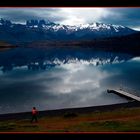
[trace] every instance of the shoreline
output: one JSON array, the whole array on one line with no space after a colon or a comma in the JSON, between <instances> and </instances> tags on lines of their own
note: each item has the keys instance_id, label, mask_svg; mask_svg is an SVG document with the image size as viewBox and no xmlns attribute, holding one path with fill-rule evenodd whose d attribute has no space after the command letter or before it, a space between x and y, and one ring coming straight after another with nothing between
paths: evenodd
<instances>
[{"instance_id":1,"label":"shoreline","mask_svg":"<svg viewBox=\"0 0 140 140\"><path fill-rule=\"evenodd\" d=\"M57 116L64 115L66 113L76 113L80 114L99 112L103 112L112 111L122 108L129 108L140 107L140 102L136 101L131 101L133 102L122 103L107 105L93 106L85 107L71 108L57 109L51 110L47 110L39 111L39 115L37 116L41 117L46 116L52 117L53 116ZM14 113L0 114L0 121L5 120L10 120L14 119L18 120L23 119L27 119L31 118L31 111L29 112L24 112Z\"/></svg>"}]
</instances>

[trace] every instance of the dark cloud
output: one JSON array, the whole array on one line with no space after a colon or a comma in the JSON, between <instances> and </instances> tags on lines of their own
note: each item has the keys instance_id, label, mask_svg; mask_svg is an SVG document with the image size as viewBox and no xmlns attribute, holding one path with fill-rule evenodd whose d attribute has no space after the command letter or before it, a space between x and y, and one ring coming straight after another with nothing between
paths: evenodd
<instances>
[{"instance_id":1,"label":"dark cloud","mask_svg":"<svg viewBox=\"0 0 140 140\"><path fill-rule=\"evenodd\" d=\"M133 27L136 27L140 25L140 8L109 8L105 9L110 13L110 15L106 17L103 17L101 20L102 22L116 24Z\"/></svg>"},{"instance_id":2,"label":"dark cloud","mask_svg":"<svg viewBox=\"0 0 140 140\"><path fill-rule=\"evenodd\" d=\"M36 19L45 19L50 20L54 22L57 22L63 20L63 17L55 16L53 16L53 13L56 13L60 11L60 9L49 8L45 9L47 8L30 8L32 9L26 8L16 8L18 9L12 8L1 8L0 11L0 17L6 19L11 20L15 22L25 22L25 20Z\"/></svg>"},{"instance_id":3,"label":"dark cloud","mask_svg":"<svg viewBox=\"0 0 140 140\"><path fill-rule=\"evenodd\" d=\"M96 17L94 20L93 17L89 17L93 14L88 14L91 12L86 10L83 8L79 8L79 10L70 8L63 10L65 8L0 8L0 17L3 18L11 20L17 22L25 22L25 20L34 19L46 19L50 20L54 22L60 23L66 20L70 21L75 19L79 19L79 16L82 20L81 21L91 22L95 22ZM138 27L140 24L140 8L99 8L104 10L99 15L100 16L98 21L100 22L113 24L117 24L126 26L131 27ZM97 16L98 14L97 10L96 12L96 9L94 13L94 8L90 8L95 16ZM76 23L77 20L74 20L76 21L72 23ZM84 10L86 11L84 12L83 12Z\"/></svg>"}]
</instances>

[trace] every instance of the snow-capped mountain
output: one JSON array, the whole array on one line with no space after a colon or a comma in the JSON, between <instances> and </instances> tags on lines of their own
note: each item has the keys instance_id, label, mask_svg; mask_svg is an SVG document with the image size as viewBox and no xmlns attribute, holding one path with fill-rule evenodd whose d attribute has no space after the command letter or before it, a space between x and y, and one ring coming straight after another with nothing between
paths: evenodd
<instances>
[{"instance_id":1,"label":"snow-capped mountain","mask_svg":"<svg viewBox=\"0 0 140 140\"><path fill-rule=\"evenodd\" d=\"M13 42L28 42L32 41L51 40L77 40L84 39L86 40L98 38L112 37L117 36L123 36L135 33L136 31L133 30L127 27L122 26L120 25L116 25L100 23L95 23L76 25L78 26L63 25L54 23L48 20L47 21L43 20L27 20L25 24L13 23L9 20L6 20L0 19L0 40L8 41Z\"/></svg>"}]
</instances>

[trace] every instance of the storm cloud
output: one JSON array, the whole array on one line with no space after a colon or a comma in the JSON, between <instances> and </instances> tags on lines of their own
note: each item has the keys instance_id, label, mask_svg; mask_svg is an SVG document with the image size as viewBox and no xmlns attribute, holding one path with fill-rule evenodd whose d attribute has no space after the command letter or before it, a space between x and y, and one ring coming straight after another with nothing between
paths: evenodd
<instances>
[{"instance_id":1,"label":"storm cloud","mask_svg":"<svg viewBox=\"0 0 140 140\"><path fill-rule=\"evenodd\" d=\"M24 23L26 21L24 20L37 19L43 19L52 21L58 23L62 24L66 24L73 25L86 23L99 22L111 24L117 24L129 27L140 30L140 8L0 8L0 17L2 18L11 20L15 22L20 22Z\"/></svg>"},{"instance_id":2,"label":"storm cloud","mask_svg":"<svg viewBox=\"0 0 140 140\"><path fill-rule=\"evenodd\" d=\"M56 13L59 13L60 9L50 8L15 8L17 9L13 8L0 8L0 17L6 19L14 21L14 22L23 23L27 20L36 19L40 20L41 19L49 20L54 22L58 22L63 20L64 18L64 17L60 15L59 17Z\"/></svg>"}]
</instances>

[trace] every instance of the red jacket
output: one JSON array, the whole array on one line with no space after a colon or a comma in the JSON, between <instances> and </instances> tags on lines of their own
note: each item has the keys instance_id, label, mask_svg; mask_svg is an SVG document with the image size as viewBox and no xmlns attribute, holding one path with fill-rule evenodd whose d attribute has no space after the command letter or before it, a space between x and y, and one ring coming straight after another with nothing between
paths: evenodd
<instances>
[{"instance_id":1,"label":"red jacket","mask_svg":"<svg viewBox=\"0 0 140 140\"><path fill-rule=\"evenodd\" d=\"M36 109L32 109L32 115L36 115L38 112Z\"/></svg>"}]
</instances>

